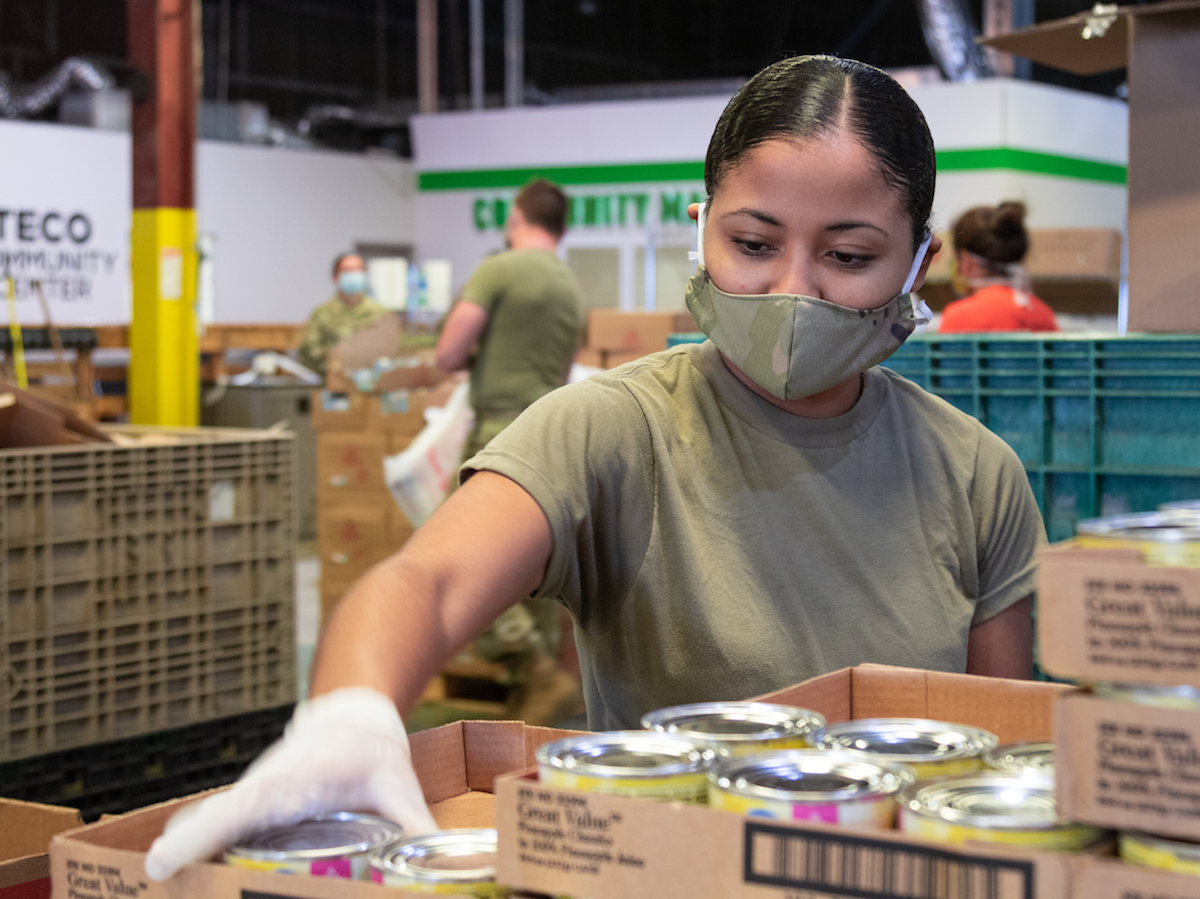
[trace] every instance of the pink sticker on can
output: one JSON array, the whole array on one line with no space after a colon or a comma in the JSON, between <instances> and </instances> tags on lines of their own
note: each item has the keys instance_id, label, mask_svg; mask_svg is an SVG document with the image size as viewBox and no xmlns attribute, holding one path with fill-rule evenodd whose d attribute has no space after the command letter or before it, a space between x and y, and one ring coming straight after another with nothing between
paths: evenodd
<instances>
[{"instance_id":1,"label":"pink sticker on can","mask_svg":"<svg viewBox=\"0 0 1200 899\"><path fill-rule=\"evenodd\" d=\"M382 871L373 867L371 873L371 879L374 883L383 884L384 880Z\"/></svg>"},{"instance_id":2,"label":"pink sticker on can","mask_svg":"<svg viewBox=\"0 0 1200 899\"><path fill-rule=\"evenodd\" d=\"M836 805L816 805L810 806L797 804L793 806L793 819L798 820L817 821L815 822L834 824L838 823L838 811Z\"/></svg>"},{"instance_id":3,"label":"pink sticker on can","mask_svg":"<svg viewBox=\"0 0 1200 899\"><path fill-rule=\"evenodd\" d=\"M345 858L340 859L322 860L314 860L311 864L311 875L322 877L352 878L351 860Z\"/></svg>"}]
</instances>

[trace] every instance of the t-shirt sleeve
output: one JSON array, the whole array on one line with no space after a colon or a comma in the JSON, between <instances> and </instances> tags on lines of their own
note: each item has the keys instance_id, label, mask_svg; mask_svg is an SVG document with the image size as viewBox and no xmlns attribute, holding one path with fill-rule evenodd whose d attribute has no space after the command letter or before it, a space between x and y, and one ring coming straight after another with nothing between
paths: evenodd
<instances>
[{"instance_id":1,"label":"t-shirt sleeve","mask_svg":"<svg viewBox=\"0 0 1200 899\"><path fill-rule=\"evenodd\" d=\"M502 294L506 280L506 266L503 255L486 258L475 270L462 289L462 299L483 308L490 314Z\"/></svg>"},{"instance_id":2,"label":"t-shirt sleeve","mask_svg":"<svg viewBox=\"0 0 1200 899\"><path fill-rule=\"evenodd\" d=\"M984 623L1020 600L1034 593L1036 573L1036 553L1047 542L1043 521L1023 466L1013 450L999 438L988 432L984 435L976 461L972 506L974 510L978 544L979 594L972 626Z\"/></svg>"},{"instance_id":3,"label":"t-shirt sleeve","mask_svg":"<svg viewBox=\"0 0 1200 899\"><path fill-rule=\"evenodd\" d=\"M655 464L647 418L629 390L618 381L593 379L556 390L535 403L461 468L460 480L465 482L476 470L491 470L510 478L528 492L542 508L552 531L554 546L544 579L534 595L561 598L585 631L605 630L613 621L646 554L652 532Z\"/></svg>"}]
</instances>

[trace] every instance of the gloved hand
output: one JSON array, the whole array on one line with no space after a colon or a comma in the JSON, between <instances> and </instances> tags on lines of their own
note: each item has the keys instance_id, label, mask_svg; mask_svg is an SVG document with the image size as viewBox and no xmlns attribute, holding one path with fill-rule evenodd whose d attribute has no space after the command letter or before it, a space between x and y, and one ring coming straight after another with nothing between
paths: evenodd
<instances>
[{"instance_id":1,"label":"gloved hand","mask_svg":"<svg viewBox=\"0 0 1200 899\"><path fill-rule=\"evenodd\" d=\"M375 690L355 687L336 690L299 705L282 738L262 753L232 788L180 811L169 821L164 833L153 843L144 865L149 878L163 881L187 863L207 859L248 834L276 826L285 826L318 814L371 809L403 826L407 836L437 830L412 766L408 737L394 702Z\"/></svg>"}]
</instances>

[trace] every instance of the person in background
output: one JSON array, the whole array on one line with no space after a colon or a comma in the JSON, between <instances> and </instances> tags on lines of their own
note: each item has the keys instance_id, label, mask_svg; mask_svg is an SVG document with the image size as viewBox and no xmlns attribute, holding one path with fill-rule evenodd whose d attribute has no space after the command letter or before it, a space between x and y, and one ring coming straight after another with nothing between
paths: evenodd
<instances>
[{"instance_id":1,"label":"person in background","mask_svg":"<svg viewBox=\"0 0 1200 899\"><path fill-rule=\"evenodd\" d=\"M445 372L468 371L475 424L467 439L463 459L472 458L534 402L566 383L577 348L581 322L581 292L574 274L556 254L566 228L568 198L558 186L537 178L517 193L505 224L506 250L485 259L471 275L443 326L436 351L436 362ZM583 701L578 679L560 668L556 658L560 642L560 604L551 598L525 600L506 610L473 644L478 657L506 664L510 685L507 714L531 724L554 724L583 712Z\"/></svg>"},{"instance_id":2,"label":"person in background","mask_svg":"<svg viewBox=\"0 0 1200 899\"><path fill-rule=\"evenodd\" d=\"M1000 677L1031 677L1035 556L1046 537L1030 483L1017 453L982 423L879 364L897 350L922 318L915 295L941 242L929 231L936 171L933 141L921 110L897 82L881 70L846 58L807 56L778 61L745 83L718 119L704 163L707 204L688 208L701 224L700 263L687 288L686 303L708 340L660 352L547 394L462 468L459 488L398 553L375 567L351 588L324 627L313 670L311 700L301 704L285 736L236 784L170 824L146 857L147 874L162 879L190 860L206 858L248 831L342 808L376 808L415 833L435 826L423 800L399 710L417 702L430 676L471 635L523 596L560 597L574 618L591 730L634 729L647 711L688 702L745 699L842 667L870 662Z\"/></svg>"},{"instance_id":3,"label":"person in background","mask_svg":"<svg viewBox=\"0 0 1200 899\"><path fill-rule=\"evenodd\" d=\"M955 285L960 294L970 294L948 304L943 311L938 329L939 333L959 333L1001 331L1059 331L1058 323L1050 307L1030 291L1022 262L1028 250L1028 235L1024 225L1025 206L1018 202L1005 202L996 207L982 206L970 209L955 222L953 229L956 274Z\"/></svg>"},{"instance_id":4,"label":"person in background","mask_svg":"<svg viewBox=\"0 0 1200 899\"><path fill-rule=\"evenodd\" d=\"M326 375L326 362L329 351L342 340L369 325L388 311L367 295L368 285L363 257L354 253L345 253L335 258L332 269L332 275L337 291L335 295L314 310L305 325L298 351L299 362L321 375Z\"/></svg>"}]
</instances>

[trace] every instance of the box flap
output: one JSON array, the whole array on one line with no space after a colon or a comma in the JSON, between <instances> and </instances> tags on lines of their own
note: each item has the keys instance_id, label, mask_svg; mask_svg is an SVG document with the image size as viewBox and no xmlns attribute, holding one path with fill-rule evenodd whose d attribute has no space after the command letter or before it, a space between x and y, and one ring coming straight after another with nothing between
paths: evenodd
<instances>
[{"instance_id":1,"label":"box flap","mask_svg":"<svg viewBox=\"0 0 1200 899\"><path fill-rule=\"evenodd\" d=\"M1128 55L1129 20L1135 16L1142 17L1196 9L1200 9L1200 3L1195 0L1182 0L1143 6L1124 6L1102 15L1089 11L978 41L994 49L1019 55L1040 63L1082 75L1090 75L1125 67Z\"/></svg>"}]
</instances>

